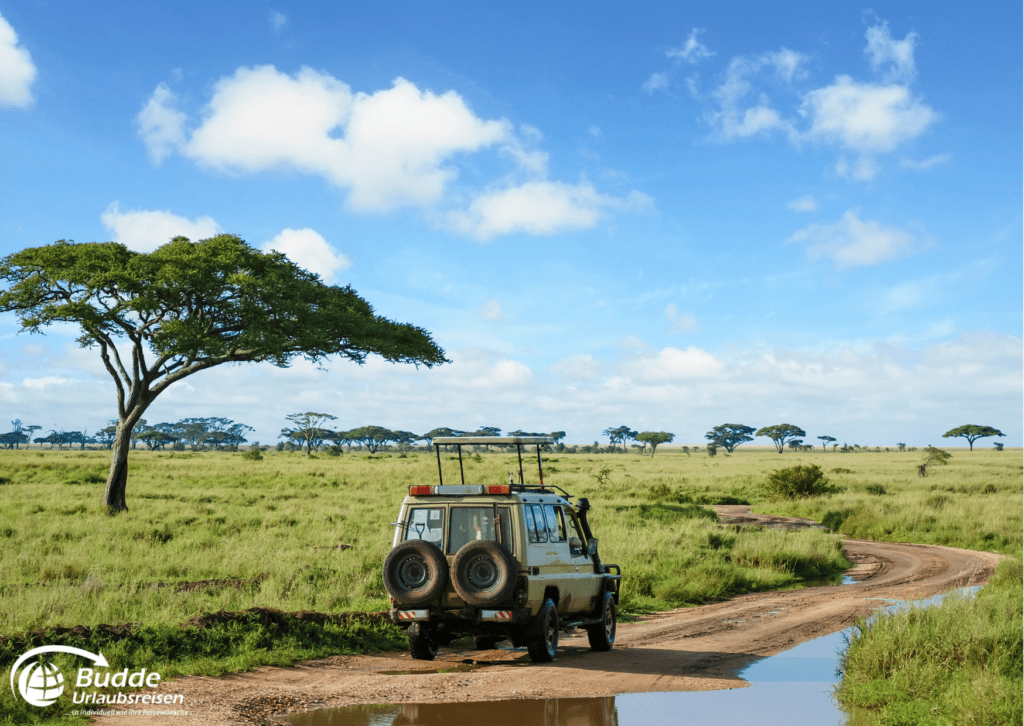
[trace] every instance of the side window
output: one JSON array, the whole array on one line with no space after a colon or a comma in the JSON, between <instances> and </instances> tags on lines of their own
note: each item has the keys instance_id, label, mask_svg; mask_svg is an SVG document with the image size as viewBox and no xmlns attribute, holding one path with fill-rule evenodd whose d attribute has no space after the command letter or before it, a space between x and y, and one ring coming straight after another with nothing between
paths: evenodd
<instances>
[{"instance_id":1,"label":"side window","mask_svg":"<svg viewBox=\"0 0 1024 726\"><path fill-rule=\"evenodd\" d=\"M571 553L575 555L582 555L584 551L585 539L581 533L575 516L569 511L564 511L564 516L567 522L570 547Z\"/></svg>"},{"instance_id":2,"label":"side window","mask_svg":"<svg viewBox=\"0 0 1024 726\"><path fill-rule=\"evenodd\" d=\"M564 521L562 515L561 509L556 509L554 505L545 505L544 510L547 523L549 542L564 542L567 540Z\"/></svg>"},{"instance_id":3,"label":"side window","mask_svg":"<svg viewBox=\"0 0 1024 726\"><path fill-rule=\"evenodd\" d=\"M440 547L443 541L444 508L438 507L415 507L410 510L405 538L407 540L424 540L434 543Z\"/></svg>"},{"instance_id":4,"label":"side window","mask_svg":"<svg viewBox=\"0 0 1024 726\"><path fill-rule=\"evenodd\" d=\"M544 516L543 507L539 505L524 506L524 509L527 513L527 523L531 543L547 543L547 528Z\"/></svg>"}]
</instances>

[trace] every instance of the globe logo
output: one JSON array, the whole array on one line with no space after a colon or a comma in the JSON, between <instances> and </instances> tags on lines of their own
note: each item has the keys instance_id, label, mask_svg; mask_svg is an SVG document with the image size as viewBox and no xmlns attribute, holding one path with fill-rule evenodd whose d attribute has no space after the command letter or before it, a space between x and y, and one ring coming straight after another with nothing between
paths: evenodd
<instances>
[{"instance_id":1,"label":"globe logo","mask_svg":"<svg viewBox=\"0 0 1024 726\"><path fill-rule=\"evenodd\" d=\"M26 666L22 672L19 681L19 690L23 698L32 705L40 707L48 706L54 703L64 690L64 680L62 674L55 665L42 663L37 661Z\"/></svg>"}]
</instances>

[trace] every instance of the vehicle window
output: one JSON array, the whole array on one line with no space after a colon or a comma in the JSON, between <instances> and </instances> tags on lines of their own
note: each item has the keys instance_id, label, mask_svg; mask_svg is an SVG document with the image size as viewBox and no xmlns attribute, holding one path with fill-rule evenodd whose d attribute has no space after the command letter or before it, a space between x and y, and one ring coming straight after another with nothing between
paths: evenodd
<instances>
[{"instance_id":1,"label":"vehicle window","mask_svg":"<svg viewBox=\"0 0 1024 726\"><path fill-rule=\"evenodd\" d=\"M554 505L545 505L544 509L548 532L548 536L549 542L565 542L567 538L562 513L560 509L556 509Z\"/></svg>"},{"instance_id":2,"label":"vehicle window","mask_svg":"<svg viewBox=\"0 0 1024 726\"><path fill-rule=\"evenodd\" d=\"M506 506L496 508L492 506L474 507L452 506L450 514L450 529L448 554L454 554L468 542L476 540L486 540L497 541L494 523L495 508L501 523L501 541L511 552L513 545L512 541L510 508Z\"/></svg>"},{"instance_id":3,"label":"vehicle window","mask_svg":"<svg viewBox=\"0 0 1024 726\"><path fill-rule=\"evenodd\" d=\"M568 531L571 553L575 555L581 555L583 554L586 541L581 532L575 516L570 511L565 511L564 514L568 527Z\"/></svg>"},{"instance_id":4,"label":"vehicle window","mask_svg":"<svg viewBox=\"0 0 1024 726\"><path fill-rule=\"evenodd\" d=\"M544 543L548 542L547 529L543 507L542 505L532 505L523 508L530 511L532 516L533 526L531 537L531 542Z\"/></svg>"},{"instance_id":5,"label":"vehicle window","mask_svg":"<svg viewBox=\"0 0 1024 726\"><path fill-rule=\"evenodd\" d=\"M444 507L415 507L410 510L405 540L425 540L433 543L440 547L443 541Z\"/></svg>"},{"instance_id":6,"label":"vehicle window","mask_svg":"<svg viewBox=\"0 0 1024 726\"><path fill-rule=\"evenodd\" d=\"M523 505L523 511L528 538L529 543L537 543L541 542L540 535L535 518L535 507L531 505ZM543 541L546 541L546 526L544 530L545 537Z\"/></svg>"}]
</instances>

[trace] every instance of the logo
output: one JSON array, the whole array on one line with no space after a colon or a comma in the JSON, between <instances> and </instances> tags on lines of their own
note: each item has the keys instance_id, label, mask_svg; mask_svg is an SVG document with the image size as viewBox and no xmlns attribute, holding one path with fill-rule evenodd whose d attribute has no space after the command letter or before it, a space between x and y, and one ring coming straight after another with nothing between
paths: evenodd
<instances>
[{"instance_id":1,"label":"logo","mask_svg":"<svg viewBox=\"0 0 1024 726\"><path fill-rule=\"evenodd\" d=\"M102 654L97 655L85 650L69 646L55 645L36 648L25 653L16 661L11 671L11 690L15 695L20 694L25 701L34 706L45 707L54 703L63 692L65 687L63 675L55 665L30 659L41 654L63 652L90 659L98 666L109 667L108 663ZM25 664L19 678L18 671L21 664ZM17 692L14 688L17 680Z\"/></svg>"}]
</instances>

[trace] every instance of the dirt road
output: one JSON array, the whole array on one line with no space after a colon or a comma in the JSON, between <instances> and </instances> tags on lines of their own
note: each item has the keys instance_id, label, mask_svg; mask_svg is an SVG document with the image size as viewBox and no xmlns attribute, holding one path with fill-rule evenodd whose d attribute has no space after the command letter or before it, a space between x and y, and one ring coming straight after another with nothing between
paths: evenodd
<instances>
[{"instance_id":1,"label":"dirt road","mask_svg":"<svg viewBox=\"0 0 1024 726\"><path fill-rule=\"evenodd\" d=\"M182 693L189 716L104 716L94 722L106 726L220 724L275 724L286 713L367 703L409 703L598 696L626 693L728 689L747 685L734 673L752 661L786 650L802 642L840 630L893 599L906 600L943 593L957 587L985 583L998 561L998 555L943 547L847 540L844 546L855 567L848 573L854 584L747 595L723 603L659 613L619 627L615 648L609 653L590 653L585 634L561 637L557 662L543 666L530 663L524 650L462 651L444 648L434 662L414 661L405 653L330 658L304 663L294 668L262 668L254 672L221 678L189 677L160 685L161 693ZM746 506L717 507L724 521L792 527L809 526L809 521L749 514Z\"/></svg>"}]
</instances>

